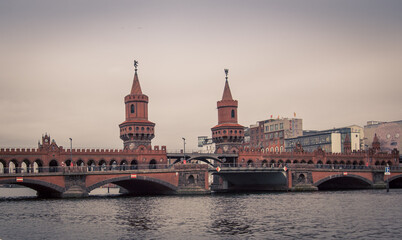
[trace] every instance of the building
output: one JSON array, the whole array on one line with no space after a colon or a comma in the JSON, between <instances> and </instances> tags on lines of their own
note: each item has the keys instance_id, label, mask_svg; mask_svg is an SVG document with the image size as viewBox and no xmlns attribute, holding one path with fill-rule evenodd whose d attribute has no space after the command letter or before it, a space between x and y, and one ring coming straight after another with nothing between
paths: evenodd
<instances>
[{"instance_id":1,"label":"building","mask_svg":"<svg viewBox=\"0 0 402 240\"><path fill-rule=\"evenodd\" d=\"M298 137L294 138L290 138L285 140L285 148L286 152L291 152L295 149L297 144L300 144L305 152L313 152L320 148L325 152L338 153L342 153L341 138L341 133L337 132L318 132L316 133Z\"/></svg>"},{"instance_id":2,"label":"building","mask_svg":"<svg viewBox=\"0 0 402 240\"><path fill-rule=\"evenodd\" d=\"M351 151L357 151L361 150L361 143L360 130L358 126L354 125L347 127L339 128L335 128L321 131L311 130L307 130L303 131L303 136L291 138L285 140L285 148L287 152L291 152L294 147L295 147L296 143L300 143L303 148L305 152L312 152L319 148L320 148L327 152L338 153L344 153L344 144L347 137L349 138Z\"/></svg>"},{"instance_id":3,"label":"building","mask_svg":"<svg viewBox=\"0 0 402 240\"><path fill-rule=\"evenodd\" d=\"M395 148L400 152L402 147L401 143L402 127L402 120L398 120L400 121L384 122L372 121L368 121L366 126L364 126L364 136L365 136L364 140L365 149L372 145L372 141L376 134L381 144L383 151L390 152Z\"/></svg>"},{"instance_id":4,"label":"building","mask_svg":"<svg viewBox=\"0 0 402 240\"><path fill-rule=\"evenodd\" d=\"M134 62L135 70L134 77L130 94L125 97L125 121L119 125L120 129L120 137L123 141L123 149L65 149L61 146L57 145L55 140L51 138L48 134L43 135L37 149L28 149L0 148L0 173L31 172L37 172L46 169L50 171L56 171L59 166L77 166L86 167L88 171L97 168L102 170L113 169L158 168L158 164L167 164L167 154L165 146L160 147L155 145L152 149L151 141L154 137L154 126L156 125L148 120L148 97L142 93L137 72L137 61Z\"/></svg>"},{"instance_id":5,"label":"building","mask_svg":"<svg viewBox=\"0 0 402 240\"><path fill-rule=\"evenodd\" d=\"M285 151L285 141L286 139L298 137L303 135L302 119L298 119L294 118L290 119L286 118L280 119L272 119L265 122L264 127L264 136L267 141L267 145L265 147L265 151L274 152L281 152Z\"/></svg>"},{"instance_id":6,"label":"building","mask_svg":"<svg viewBox=\"0 0 402 240\"><path fill-rule=\"evenodd\" d=\"M239 149L242 145L244 140L244 127L238 123L238 116L237 112L238 104L237 100L233 100L228 81L228 69L225 69L226 78L225 85L223 93L222 100L217 102L218 116L218 125L211 128L212 134L212 139L216 146L216 153L237 153Z\"/></svg>"},{"instance_id":7,"label":"building","mask_svg":"<svg viewBox=\"0 0 402 240\"><path fill-rule=\"evenodd\" d=\"M212 139L213 138L209 138L206 136L199 136L198 138L198 142L199 152L202 153L214 153L216 150L215 144Z\"/></svg>"},{"instance_id":8,"label":"building","mask_svg":"<svg viewBox=\"0 0 402 240\"><path fill-rule=\"evenodd\" d=\"M264 127L265 121L258 121L255 125L251 125L249 128L248 132L249 136L249 146L256 148L261 148L266 147L268 143L267 139L265 139L264 134Z\"/></svg>"},{"instance_id":9,"label":"building","mask_svg":"<svg viewBox=\"0 0 402 240\"><path fill-rule=\"evenodd\" d=\"M302 119L296 119L282 118L280 119L270 119L257 122L257 124L250 126L249 130L250 138L249 146L255 148L259 148L263 149L268 152L280 152L284 151L285 147L285 139L297 137L303 135L302 124Z\"/></svg>"}]
</instances>

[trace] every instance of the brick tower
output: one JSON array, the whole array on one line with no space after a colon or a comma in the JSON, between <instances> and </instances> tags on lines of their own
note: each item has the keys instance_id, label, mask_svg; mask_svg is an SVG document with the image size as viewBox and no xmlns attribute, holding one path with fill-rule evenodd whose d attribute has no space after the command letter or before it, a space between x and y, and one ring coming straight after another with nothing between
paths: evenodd
<instances>
[{"instance_id":1,"label":"brick tower","mask_svg":"<svg viewBox=\"0 0 402 240\"><path fill-rule=\"evenodd\" d=\"M125 121L119 125L120 131L120 137L124 143L124 149L128 149L132 150L136 149L140 146L151 146L151 141L154 137L154 129L155 123L148 121L148 96L142 93L140 85L138 78L137 71L138 62L134 61L135 72L132 86L131 93L124 98L125 104Z\"/></svg>"},{"instance_id":2,"label":"brick tower","mask_svg":"<svg viewBox=\"0 0 402 240\"><path fill-rule=\"evenodd\" d=\"M244 127L238 124L237 113L238 104L237 100L233 100L230 89L228 81L228 69L225 69L226 78L224 90L223 95L221 100L217 102L218 116L218 125L211 128L213 141L216 145L216 153L237 153L244 140Z\"/></svg>"}]
</instances>

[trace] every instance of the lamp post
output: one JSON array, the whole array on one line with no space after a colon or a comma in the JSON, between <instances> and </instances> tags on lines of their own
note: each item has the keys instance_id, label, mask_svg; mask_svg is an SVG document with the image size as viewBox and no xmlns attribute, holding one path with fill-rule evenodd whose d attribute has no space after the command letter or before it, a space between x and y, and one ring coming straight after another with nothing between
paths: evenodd
<instances>
[{"instance_id":1,"label":"lamp post","mask_svg":"<svg viewBox=\"0 0 402 240\"><path fill-rule=\"evenodd\" d=\"M72 163L73 165L72 154L72 138L69 138L70 142L70 158L71 160L70 165L73 166Z\"/></svg>"},{"instance_id":2,"label":"lamp post","mask_svg":"<svg viewBox=\"0 0 402 240\"><path fill-rule=\"evenodd\" d=\"M186 138L182 137L184 146L183 153L183 161L187 160L186 159L185 152L185 143L186 145L185 139Z\"/></svg>"}]
</instances>

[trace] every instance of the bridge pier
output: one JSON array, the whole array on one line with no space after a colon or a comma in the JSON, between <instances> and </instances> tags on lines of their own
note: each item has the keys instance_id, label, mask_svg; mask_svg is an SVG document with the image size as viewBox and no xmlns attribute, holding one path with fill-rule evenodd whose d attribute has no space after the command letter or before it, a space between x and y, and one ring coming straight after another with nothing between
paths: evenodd
<instances>
[{"instance_id":1,"label":"bridge pier","mask_svg":"<svg viewBox=\"0 0 402 240\"><path fill-rule=\"evenodd\" d=\"M206 194L210 194L208 178L208 170L207 165L203 164L184 164L182 165L176 165L174 169L179 170L176 174L178 174L179 179L178 180L178 187L175 194L183 195Z\"/></svg>"},{"instance_id":2,"label":"bridge pier","mask_svg":"<svg viewBox=\"0 0 402 240\"><path fill-rule=\"evenodd\" d=\"M65 186L65 191L59 196L62 198L78 198L87 197L89 193L88 192L85 185L86 177L85 175L66 175L64 176Z\"/></svg>"}]
</instances>

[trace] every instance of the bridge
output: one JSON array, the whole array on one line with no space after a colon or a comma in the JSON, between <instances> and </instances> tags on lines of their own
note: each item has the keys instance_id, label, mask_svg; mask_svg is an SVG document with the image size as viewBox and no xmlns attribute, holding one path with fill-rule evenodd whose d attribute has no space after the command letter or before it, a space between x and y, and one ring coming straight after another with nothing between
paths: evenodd
<instances>
[{"instance_id":1,"label":"bridge","mask_svg":"<svg viewBox=\"0 0 402 240\"><path fill-rule=\"evenodd\" d=\"M212 192L257 191L306 191L352 189L372 189L385 188L388 181L390 188L402 188L402 167L391 167L390 176L384 175L384 168L380 166L315 165L307 164L275 164L257 167L249 166L245 167L230 163L203 164L190 162L201 161L207 156L194 154L189 157L186 164L179 163L171 165L159 164L150 169L148 165L139 165L134 169L129 166L105 168L84 167L80 166L32 169L17 169L12 173L0 173L0 184L16 184L31 188L37 191L39 197L57 197L62 198L85 197L93 190L106 184L115 184L127 190L127 194L136 195L165 194L207 194ZM218 156L208 156L213 158L222 159ZM213 181L209 181L211 175Z\"/></svg>"},{"instance_id":2,"label":"bridge","mask_svg":"<svg viewBox=\"0 0 402 240\"><path fill-rule=\"evenodd\" d=\"M219 169L212 174L219 176L211 186L211 190L219 192L242 191L258 191L262 190L269 191L305 191L328 190L363 189L377 189L386 188L387 182L391 188L402 188L402 168L398 166L391 167L391 172L389 176L384 174L384 167L380 166L352 166L348 165L296 164L273 164L268 166L256 167L250 166L246 167L238 166L233 166L229 164L223 164Z\"/></svg>"},{"instance_id":3,"label":"bridge","mask_svg":"<svg viewBox=\"0 0 402 240\"><path fill-rule=\"evenodd\" d=\"M14 184L21 185L36 190L39 197L59 197L63 198L86 197L92 190L107 184L113 183L127 190L128 194L137 195L162 194L202 194L209 193L208 176L208 170L207 165L195 164L188 164L186 165L178 164L173 166L165 165L157 165L151 169L147 166L140 166L135 169L125 168L95 168L75 166L71 167L41 168L34 171L24 171L21 169L16 169L15 173L0 174L0 184Z\"/></svg>"}]
</instances>

